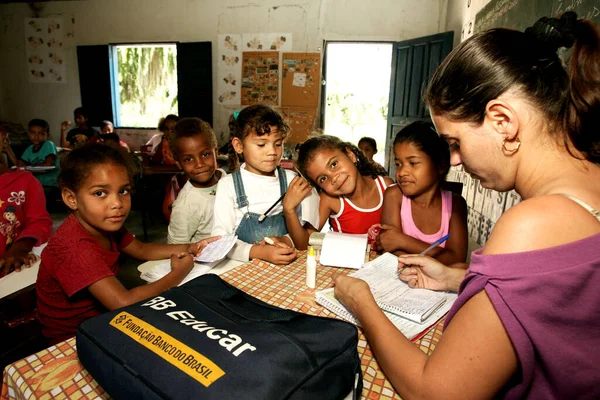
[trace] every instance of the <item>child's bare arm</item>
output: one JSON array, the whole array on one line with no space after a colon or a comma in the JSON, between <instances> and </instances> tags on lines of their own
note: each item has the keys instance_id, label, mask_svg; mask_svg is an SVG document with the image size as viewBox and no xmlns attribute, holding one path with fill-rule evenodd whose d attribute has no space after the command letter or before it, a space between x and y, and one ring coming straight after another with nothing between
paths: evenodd
<instances>
[{"instance_id":1,"label":"child's bare arm","mask_svg":"<svg viewBox=\"0 0 600 400\"><path fill-rule=\"evenodd\" d=\"M306 197L310 195L312 188L310 184L305 179L300 176L296 176L289 185L285 196L282 203L284 215L288 232L296 248L304 251L307 247L310 234L317 230L309 224L302 225L296 213L296 209Z\"/></svg>"},{"instance_id":2,"label":"child's bare arm","mask_svg":"<svg viewBox=\"0 0 600 400\"><path fill-rule=\"evenodd\" d=\"M153 260L157 260L169 258L172 254L176 254L184 252L196 255L198 254L210 243L220 239L220 235L202 240L196 243L178 244L145 243L134 238L132 242L126 247L122 251L126 254L137 259L146 261Z\"/></svg>"},{"instance_id":3,"label":"child's bare arm","mask_svg":"<svg viewBox=\"0 0 600 400\"><path fill-rule=\"evenodd\" d=\"M61 147L69 148L70 147L70 143L68 142L66 138L67 134L67 130L68 128L71 124L71 122L67 120L68 121L63 121L61 124L61 139L60 141Z\"/></svg>"},{"instance_id":4,"label":"child's bare arm","mask_svg":"<svg viewBox=\"0 0 600 400\"><path fill-rule=\"evenodd\" d=\"M117 278L113 276L104 278L90 285L88 289L92 295L104 305L107 309L112 310L126 306L156 295L180 283L187 275L193 267L193 262L192 255L186 251L171 256L171 272L159 280L155 282L144 285L128 290L124 287Z\"/></svg>"}]
</instances>

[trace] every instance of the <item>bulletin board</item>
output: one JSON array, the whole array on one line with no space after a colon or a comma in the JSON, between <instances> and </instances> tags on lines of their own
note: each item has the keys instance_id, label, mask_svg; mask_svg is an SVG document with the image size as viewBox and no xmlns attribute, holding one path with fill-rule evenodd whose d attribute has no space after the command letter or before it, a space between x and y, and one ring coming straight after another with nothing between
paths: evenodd
<instances>
[{"instance_id":1,"label":"bulletin board","mask_svg":"<svg viewBox=\"0 0 600 400\"><path fill-rule=\"evenodd\" d=\"M320 53L283 53L282 58L282 107L317 107L319 100L320 82L321 84L320 74L321 66Z\"/></svg>"},{"instance_id":2,"label":"bulletin board","mask_svg":"<svg viewBox=\"0 0 600 400\"><path fill-rule=\"evenodd\" d=\"M284 118L291 128L290 135L286 138L286 142L295 143L301 143L305 141L313 130L316 116L316 108L300 107L281 107L277 110L284 116Z\"/></svg>"},{"instance_id":3,"label":"bulletin board","mask_svg":"<svg viewBox=\"0 0 600 400\"><path fill-rule=\"evenodd\" d=\"M277 107L279 100L279 52L273 51L263 52L243 52L242 61L242 70L241 105L251 105L259 103L269 104Z\"/></svg>"}]
</instances>

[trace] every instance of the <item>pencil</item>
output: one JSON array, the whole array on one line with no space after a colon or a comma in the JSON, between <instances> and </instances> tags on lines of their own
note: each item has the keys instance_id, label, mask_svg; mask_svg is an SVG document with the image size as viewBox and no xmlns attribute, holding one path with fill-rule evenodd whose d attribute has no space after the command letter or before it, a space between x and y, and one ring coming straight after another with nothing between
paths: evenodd
<instances>
[{"instance_id":1,"label":"pencil","mask_svg":"<svg viewBox=\"0 0 600 400\"><path fill-rule=\"evenodd\" d=\"M269 214L276 205L280 203L283 199L285 195L285 191L277 200L276 202L271 205L267 211L259 216L258 221L259 223L263 222L266 218L267 214Z\"/></svg>"},{"instance_id":2,"label":"pencil","mask_svg":"<svg viewBox=\"0 0 600 400\"><path fill-rule=\"evenodd\" d=\"M417 255L422 256L423 256L430 252L430 251L444 242L450 237L450 233L441 238L431 244L429 247ZM410 265L406 265L402 267L401 267L399 271L401 273L404 269L408 267Z\"/></svg>"}]
</instances>

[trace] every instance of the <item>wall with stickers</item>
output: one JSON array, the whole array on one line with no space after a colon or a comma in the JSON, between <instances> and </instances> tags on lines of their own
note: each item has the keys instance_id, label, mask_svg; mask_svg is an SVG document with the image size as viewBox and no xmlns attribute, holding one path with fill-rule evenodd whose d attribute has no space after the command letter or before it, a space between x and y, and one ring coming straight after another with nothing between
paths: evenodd
<instances>
[{"instance_id":1,"label":"wall with stickers","mask_svg":"<svg viewBox=\"0 0 600 400\"><path fill-rule=\"evenodd\" d=\"M264 0L259 2L248 0L77 0L32 3L35 11L27 3L0 4L0 50L3 61L0 66L0 119L23 123L34 117L48 119L55 141L61 120L72 117L72 110L80 104L79 81L75 46L116 43L183 42L212 41L213 60L214 128L221 142L228 138L227 122L232 112L242 104L242 94L248 103L260 99L267 100L285 108L284 112L294 117L298 126L309 124L317 105L310 104L311 110L297 109L298 105L283 105L288 95L281 89L283 68L287 65L281 61L283 53L320 53L324 40L370 40L395 41L428 35L444 31L446 18L446 0L380 0L373 2L357 0ZM60 22L60 30L53 38L62 44L53 53L63 61L53 71L31 68L42 55L45 67L53 58L45 53L36 55L27 38L31 37L29 21L33 18ZM314 75L303 71L292 71L288 70L292 88L302 95L319 87ZM272 52L277 52L277 63L258 65L248 56L246 73L243 77L244 52ZM303 66L320 73L320 65ZM260 54L261 62L275 59ZM47 29L41 27L43 35L48 35ZM38 20L40 24L46 27L46 21ZM62 40L57 39L62 32Z\"/></svg>"}]
</instances>

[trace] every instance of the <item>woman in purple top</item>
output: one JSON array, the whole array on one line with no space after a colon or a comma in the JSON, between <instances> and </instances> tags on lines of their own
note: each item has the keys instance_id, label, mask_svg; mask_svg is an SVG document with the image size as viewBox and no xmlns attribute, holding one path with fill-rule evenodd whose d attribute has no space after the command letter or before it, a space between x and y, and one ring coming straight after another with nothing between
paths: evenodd
<instances>
[{"instance_id":1,"label":"woman in purple top","mask_svg":"<svg viewBox=\"0 0 600 400\"><path fill-rule=\"evenodd\" d=\"M543 18L523 33L505 29L494 29L476 35L461 44L446 58L433 77L425 95L437 131L450 143L452 165L461 165L485 187L501 191L515 189L524 200L501 216L484 248L474 253L469 270L447 267L428 257L404 256L399 258L400 266L409 265L399 276L412 286L440 290L459 290L459 297L447 318L444 335L429 358L397 331L376 305L365 282L345 276L335 277L335 293L360 320L377 360L398 392L405 398L600 398L600 271L600 187L600 32L596 25L569 12L559 18ZM568 72L557 55L559 47L573 47Z\"/></svg>"}]
</instances>

